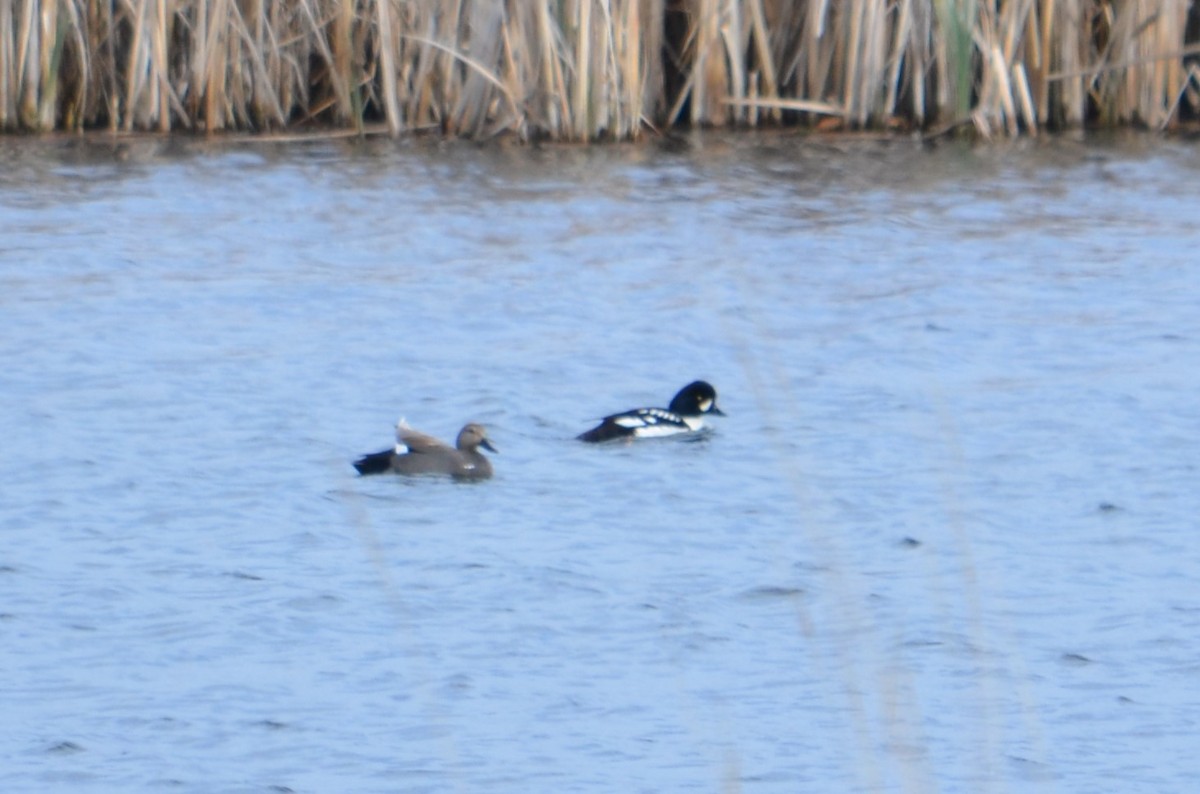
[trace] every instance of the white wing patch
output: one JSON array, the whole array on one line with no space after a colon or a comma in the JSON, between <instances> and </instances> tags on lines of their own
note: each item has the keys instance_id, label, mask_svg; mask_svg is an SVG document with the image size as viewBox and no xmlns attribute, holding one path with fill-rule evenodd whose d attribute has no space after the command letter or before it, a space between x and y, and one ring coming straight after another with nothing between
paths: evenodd
<instances>
[{"instance_id":1,"label":"white wing patch","mask_svg":"<svg viewBox=\"0 0 1200 794\"><path fill-rule=\"evenodd\" d=\"M697 430L703 423L697 419L685 418L666 410L655 408L646 408L612 417L612 422L619 426L633 431L636 436L645 438L667 436Z\"/></svg>"},{"instance_id":2,"label":"white wing patch","mask_svg":"<svg viewBox=\"0 0 1200 794\"><path fill-rule=\"evenodd\" d=\"M401 417L397 422L395 427L397 440L394 449L394 454L401 455L408 453L410 448L403 442L402 437L403 432L411 429L407 422L405 417Z\"/></svg>"}]
</instances>

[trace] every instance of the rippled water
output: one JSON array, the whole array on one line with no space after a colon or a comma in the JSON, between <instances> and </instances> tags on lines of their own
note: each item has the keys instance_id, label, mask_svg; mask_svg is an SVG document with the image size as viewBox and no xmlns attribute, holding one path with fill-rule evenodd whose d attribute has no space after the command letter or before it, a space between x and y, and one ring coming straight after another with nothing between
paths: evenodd
<instances>
[{"instance_id":1,"label":"rippled water","mask_svg":"<svg viewBox=\"0 0 1200 794\"><path fill-rule=\"evenodd\" d=\"M4 141L0 194L0 345L6 452L0 459L0 622L2 791L405 792L1187 791L1200 774L1195 748L1200 700L1200 492L1197 463L1200 422L1200 149L1157 139L1082 140L967 148L710 134L683 148L502 149L405 143L209 146L192 142ZM495 480L476 485L354 476L350 459L386 446L397 417L446 438L471 418L486 423L498 448ZM703 440L595 448L571 440L600 415L639 404L664 405L679 386L700 376L716 384L727 418Z\"/></svg>"}]
</instances>

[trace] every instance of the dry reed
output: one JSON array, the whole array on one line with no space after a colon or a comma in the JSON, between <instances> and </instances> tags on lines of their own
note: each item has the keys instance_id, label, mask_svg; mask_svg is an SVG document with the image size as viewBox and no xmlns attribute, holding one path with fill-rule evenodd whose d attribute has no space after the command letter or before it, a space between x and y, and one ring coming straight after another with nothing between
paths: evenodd
<instances>
[{"instance_id":1,"label":"dry reed","mask_svg":"<svg viewBox=\"0 0 1200 794\"><path fill-rule=\"evenodd\" d=\"M0 128L11 131L99 128L115 130L270 130L312 125L360 130L381 121L392 134L424 128L480 139L502 134L576 141L635 138L648 126L788 123L853 129L917 128L935 131L970 126L985 136L1012 135L1086 124L1135 124L1160 129L1197 116L1200 106L1200 9L1183 0L588 0L0 0Z\"/></svg>"}]
</instances>

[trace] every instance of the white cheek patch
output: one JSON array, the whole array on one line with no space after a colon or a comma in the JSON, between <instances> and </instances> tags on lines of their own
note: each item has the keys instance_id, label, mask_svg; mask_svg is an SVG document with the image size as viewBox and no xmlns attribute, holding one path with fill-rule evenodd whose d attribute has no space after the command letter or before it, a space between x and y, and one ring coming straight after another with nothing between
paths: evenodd
<instances>
[{"instance_id":1,"label":"white cheek patch","mask_svg":"<svg viewBox=\"0 0 1200 794\"><path fill-rule=\"evenodd\" d=\"M711 407L713 403L713 400L708 398L703 398L698 404L700 412L707 412Z\"/></svg>"}]
</instances>

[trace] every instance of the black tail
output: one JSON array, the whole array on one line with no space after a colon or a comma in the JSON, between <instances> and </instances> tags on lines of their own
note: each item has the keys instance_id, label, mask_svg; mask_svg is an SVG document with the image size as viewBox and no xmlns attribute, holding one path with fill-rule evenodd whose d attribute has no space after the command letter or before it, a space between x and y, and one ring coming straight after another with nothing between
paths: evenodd
<instances>
[{"instance_id":1,"label":"black tail","mask_svg":"<svg viewBox=\"0 0 1200 794\"><path fill-rule=\"evenodd\" d=\"M352 464L361 475L377 474L387 472L391 467L391 460L393 452L391 449L362 456Z\"/></svg>"},{"instance_id":2,"label":"black tail","mask_svg":"<svg viewBox=\"0 0 1200 794\"><path fill-rule=\"evenodd\" d=\"M633 429L624 427L606 418L600 425L577 436L577 440L589 443L600 443L612 440L631 437L634 433Z\"/></svg>"}]
</instances>

